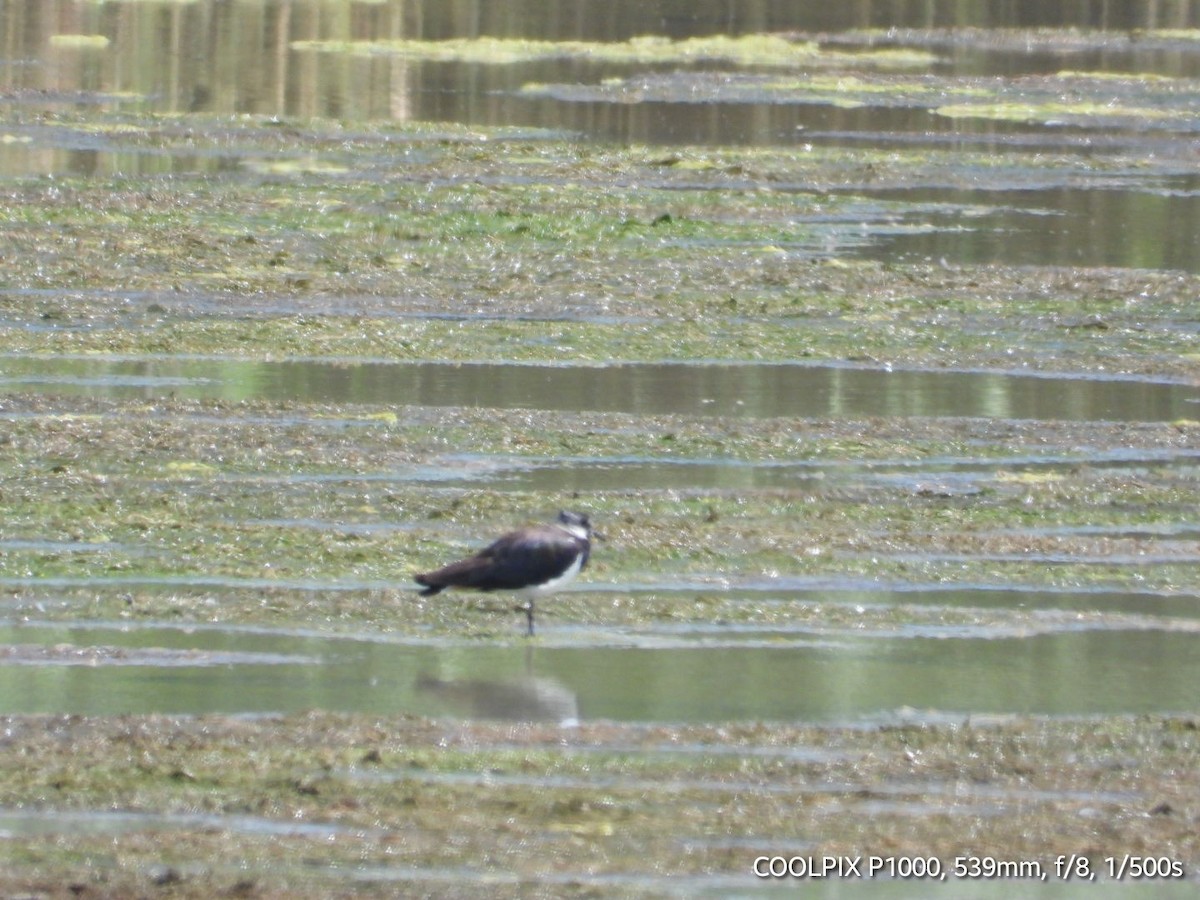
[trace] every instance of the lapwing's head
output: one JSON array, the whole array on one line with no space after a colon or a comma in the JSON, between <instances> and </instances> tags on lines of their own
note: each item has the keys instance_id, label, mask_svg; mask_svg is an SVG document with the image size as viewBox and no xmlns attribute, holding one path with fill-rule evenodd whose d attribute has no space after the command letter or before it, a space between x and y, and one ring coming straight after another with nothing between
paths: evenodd
<instances>
[{"instance_id":1,"label":"lapwing's head","mask_svg":"<svg viewBox=\"0 0 1200 900\"><path fill-rule=\"evenodd\" d=\"M592 532L590 521L586 515L571 511L563 510L557 515L557 524L578 539L586 541L591 539Z\"/></svg>"}]
</instances>

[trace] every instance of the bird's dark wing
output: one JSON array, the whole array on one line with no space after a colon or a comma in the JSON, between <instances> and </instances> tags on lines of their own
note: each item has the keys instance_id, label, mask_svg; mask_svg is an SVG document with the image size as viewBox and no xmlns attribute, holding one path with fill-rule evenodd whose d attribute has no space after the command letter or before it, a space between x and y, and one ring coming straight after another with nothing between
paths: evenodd
<instances>
[{"instance_id":1,"label":"bird's dark wing","mask_svg":"<svg viewBox=\"0 0 1200 900\"><path fill-rule=\"evenodd\" d=\"M550 581L564 574L571 566L580 552L584 552L586 562L587 543L579 540L557 527L549 526L523 530L502 537L483 552L490 557L492 564L487 575L487 586L479 586L483 590L517 589Z\"/></svg>"}]
</instances>

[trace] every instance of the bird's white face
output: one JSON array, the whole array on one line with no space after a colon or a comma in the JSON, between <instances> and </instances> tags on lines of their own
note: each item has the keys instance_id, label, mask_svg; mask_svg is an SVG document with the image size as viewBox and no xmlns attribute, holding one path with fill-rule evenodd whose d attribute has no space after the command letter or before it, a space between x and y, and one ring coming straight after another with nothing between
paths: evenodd
<instances>
[{"instance_id":1,"label":"bird's white face","mask_svg":"<svg viewBox=\"0 0 1200 900\"><path fill-rule=\"evenodd\" d=\"M590 534L591 530L586 518L573 514L562 514L558 519L555 524L579 540L586 541L590 539Z\"/></svg>"}]
</instances>

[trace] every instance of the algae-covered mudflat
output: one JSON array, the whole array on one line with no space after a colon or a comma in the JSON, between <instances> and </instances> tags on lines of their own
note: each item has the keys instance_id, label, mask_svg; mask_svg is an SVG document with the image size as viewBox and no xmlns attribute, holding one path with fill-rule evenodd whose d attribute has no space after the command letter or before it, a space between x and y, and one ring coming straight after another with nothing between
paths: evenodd
<instances>
[{"instance_id":1,"label":"algae-covered mudflat","mask_svg":"<svg viewBox=\"0 0 1200 900\"><path fill-rule=\"evenodd\" d=\"M1189 814L1196 791L1197 732L1194 719L1122 718L1088 722L1002 721L862 729L745 725L700 727L593 724L572 730L525 724L490 725L314 713L286 718L57 717L5 719L0 784L8 853L4 888L11 893L200 896L318 896L418 892L463 897L482 888L494 896L721 894L754 885L754 859L778 857L799 869L824 857L879 861L876 874L922 866L921 891L1002 872L1025 890L1063 884L1085 895L1134 859L1157 896L1185 896L1199 847Z\"/></svg>"},{"instance_id":2,"label":"algae-covered mudflat","mask_svg":"<svg viewBox=\"0 0 1200 900\"><path fill-rule=\"evenodd\" d=\"M1182 896L1200 876L1197 791L1200 553L1194 231L1194 31L1047 28L778 31L733 38L414 39L400 3L297 4L294 18L198 2L84 4L72 30L50 23L36 62L3 62L15 85L0 95L0 588L0 892L22 896L731 895L767 887L925 896L940 879L982 897L1017 887L1056 896L1108 889ZM505 595L416 596L411 576L565 507L587 511L600 532L580 581L541 607L533 641ZM274 68L246 49L211 85L189 67L121 69L133 24L153 34L258 34ZM759 860L875 860L873 877L759 879Z\"/></svg>"}]
</instances>

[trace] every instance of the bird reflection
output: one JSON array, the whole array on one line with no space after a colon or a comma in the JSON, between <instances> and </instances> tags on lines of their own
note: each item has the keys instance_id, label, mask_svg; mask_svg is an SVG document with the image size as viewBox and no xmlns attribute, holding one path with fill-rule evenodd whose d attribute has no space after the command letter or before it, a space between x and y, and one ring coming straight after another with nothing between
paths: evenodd
<instances>
[{"instance_id":1,"label":"bird reflection","mask_svg":"<svg viewBox=\"0 0 1200 900\"><path fill-rule=\"evenodd\" d=\"M443 679L423 673L416 681L417 691L440 698L453 705L465 707L470 717L511 721L555 722L564 726L579 725L577 695L561 682L551 678L529 675L500 679Z\"/></svg>"}]
</instances>

